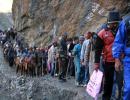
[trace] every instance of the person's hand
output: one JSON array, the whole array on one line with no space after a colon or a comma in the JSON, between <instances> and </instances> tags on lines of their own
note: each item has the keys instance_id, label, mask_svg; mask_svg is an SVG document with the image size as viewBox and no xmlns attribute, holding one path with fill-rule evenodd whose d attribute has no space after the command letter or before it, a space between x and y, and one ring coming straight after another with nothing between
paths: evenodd
<instances>
[{"instance_id":1,"label":"person's hand","mask_svg":"<svg viewBox=\"0 0 130 100\"><path fill-rule=\"evenodd\" d=\"M83 60L80 61L80 62L82 66L85 66L85 64Z\"/></svg>"},{"instance_id":2,"label":"person's hand","mask_svg":"<svg viewBox=\"0 0 130 100\"><path fill-rule=\"evenodd\" d=\"M99 63L95 63L94 65L94 69L97 71L99 68L100 64Z\"/></svg>"},{"instance_id":3,"label":"person's hand","mask_svg":"<svg viewBox=\"0 0 130 100\"><path fill-rule=\"evenodd\" d=\"M115 69L118 73L121 69L122 65L120 59L115 59Z\"/></svg>"},{"instance_id":4,"label":"person's hand","mask_svg":"<svg viewBox=\"0 0 130 100\"><path fill-rule=\"evenodd\" d=\"M68 56L71 57L73 55L70 53L68 53Z\"/></svg>"},{"instance_id":5,"label":"person's hand","mask_svg":"<svg viewBox=\"0 0 130 100\"><path fill-rule=\"evenodd\" d=\"M122 59L126 56L125 55L123 52L121 55L121 59Z\"/></svg>"},{"instance_id":6,"label":"person's hand","mask_svg":"<svg viewBox=\"0 0 130 100\"><path fill-rule=\"evenodd\" d=\"M80 60L80 64L84 63L83 62L83 60Z\"/></svg>"},{"instance_id":7,"label":"person's hand","mask_svg":"<svg viewBox=\"0 0 130 100\"><path fill-rule=\"evenodd\" d=\"M56 58L60 58L58 57L60 56L57 52L56 57Z\"/></svg>"}]
</instances>

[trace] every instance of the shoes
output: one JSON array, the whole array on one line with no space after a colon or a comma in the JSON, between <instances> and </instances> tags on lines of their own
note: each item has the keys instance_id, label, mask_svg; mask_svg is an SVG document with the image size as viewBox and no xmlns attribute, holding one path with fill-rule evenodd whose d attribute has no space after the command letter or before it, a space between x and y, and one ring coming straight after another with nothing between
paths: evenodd
<instances>
[{"instance_id":1,"label":"shoes","mask_svg":"<svg viewBox=\"0 0 130 100\"><path fill-rule=\"evenodd\" d=\"M77 87L81 85L79 84L81 83L77 82L75 84Z\"/></svg>"},{"instance_id":2,"label":"shoes","mask_svg":"<svg viewBox=\"0 0 130 100\"><path fill-rule=\"evenodd\" d=\"M83 87L84 87L84 84L81 83L80 86Z\"/></svg>"},{"instance_id":3,"label":"shoes","mask_svg":"<svg viewBox=\"0 0 130 100\"><path fill-rule=\"evenodd\" d=\"M62 80L66 82L67 81L64 77Z\"/></svg>"},{"instance_id":4,"label":"shoes","mask_svg":"<svg viewBox=\"0 0 130 100\"><path fill-rule=\"evenodd\" d=\"M84 84L83 87L86 87L87 85L88 84Z\"/></svg>"},{"instance_id":5,"label":"shoes","mask_svg":"<svg viewBox=\"0 0 130 100\"><path fill-rule=\"evenodd\" d=\"M59 81L61 82L65 82L68 81L64 78L59 78Z\"/></svg>"},{"instance_id":6,"label":"shoes","mask_svg":"<svg viewBox=\"0 0 130 100\"><path fill-rule=\"evenodd\" d=\"M55 77L59 76L57 75L59 74L55 74Z\"/></svg>"}]
</instances>

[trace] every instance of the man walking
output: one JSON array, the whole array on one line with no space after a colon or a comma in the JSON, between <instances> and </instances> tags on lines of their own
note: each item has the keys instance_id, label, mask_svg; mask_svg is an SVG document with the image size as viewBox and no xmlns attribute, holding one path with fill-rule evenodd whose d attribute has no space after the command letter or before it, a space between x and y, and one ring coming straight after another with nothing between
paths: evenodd
<instances>
[{"instance_id":1,"label":"man walking","mask_svg":"<svg viewBox=\"0 0 130 100\"><path fill-rule=\"evenodd\" d=\"M61 66L60 65L61 70L60 71L59 80L63 81L64 83L66 81L66 77L67 65L67 36L68 32L67 34L66 32L62 34L62 37L59 44L59 56L60 62L59 62Z\"/></svg>"},{"instance_id":2,"label":"man walking","mask_svg":"<svg viewBox=\"0 0 130 100\"><path fill-rule=\"evenodd\" d=\"M119 26L119 28L114 42L112 50L113 52L113 56L115 59L115 69L118 73L122 68L121 59L120 59L123 54L124 56L124 61L123 59L124 63L123 61L124 67L124 95L123 100L130 100L130 14L128 14L122 21Z\"/></svg>"},{"instance_id":3,"label":"man walking","mask_svg":"<svg viewBox=\"0 0 130 100\"><path fill-rule=\"evenodd\" d=\"M117 27L118 29L118 24L120 19L119 12L113 11L109 12L109 13L107 25L107 29L105 29L101 30L98 34L98 37L96 41L95 48L96 48L95 53L95 64L94 66L96 70L99 68L100 64L100 57L102 53L103 57L103 62L104 76L105 80L104 83L104 87L103 100L110 100L112 92L113 83L114 73L115 60L112 55L112 46L114 41L114 37L116 33Z\"/></svg>"}]
</instances>

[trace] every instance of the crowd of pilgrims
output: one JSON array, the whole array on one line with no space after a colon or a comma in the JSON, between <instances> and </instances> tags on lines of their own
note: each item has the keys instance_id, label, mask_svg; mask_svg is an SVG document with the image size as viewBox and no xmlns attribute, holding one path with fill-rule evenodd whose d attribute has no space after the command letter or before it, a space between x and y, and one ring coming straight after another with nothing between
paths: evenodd
<instances>
[{"instance_id":1,"label":"crowd of pilgrims","mask_svg":"<svg viewBox=\"0 0 130 100\"><path fill-rule=\"evenodd\" d=\"M43 47L36 45L30 45L24 41L24 38L12 28L11 28L7 31L0 31L0 40L1 46L3 49L3 54L10 67L16 68L16 73L27 76L32 76L30 77L39 76L49 75L52 77L56 77L58 78L60 82L66 82L68 78L70 78L74 77L75 79L75 85L78 86L82 86L86 87L89 80L94 70L99 71L99 70L103 72L102 88L103 91L102 100L111 100L111 97L116 98L116 97L119 99L117 100L122 100L123 88L123 84L125 89L128 86L128 89L126 97L129 96L129 87L128 83L130 81L124 78L123 79L123 75L127 76L128 72L127 72L123 74L124 69L119 67L123 67L122 62L125 55L122 52L122 50L120 50L121 54L119 55L119 51L118 50L116 51L117 47L123 47L121 46L115 45L113 46L114 41L119 25L119 24L122 19L119 15L119 12L114 11L110 11L112 12L109 12L107 22L103 24L98 28L96 32L86 32L82 35L76 36L69 38L69 33L65 32L62 33L60 37L55 36L49 45ZM117 42L121 42L118 40L117 38ZM119 56L119 59L115 58ZM124 83L127 80L127 84ZM118 37L121 38L122 35ZM116 96L116 95L116 91L118 95ZM115 100L117 99L112 99Z\"/></svg>"},{"instance_id":2,"label":"crowd of pilgrims","mask_svg":"<svg viewBox=\"0 0 130 100\"><path fill-rule=\"evenodd\" d=\"M72 38L68 38L68 33L66 32L61 35L61 37L55 37L52 42L52 43L47 46L43 47L39 47L36 45L30 45L24 42L23 43L24 39L20 37L20 35L13 29L11 28L7 31L0 31L0 39L1 47L3 51L3 55L5 59L5 61L9 63L9 66L16 69L16 74L18 74L26 76L31 76L31 77L48 75L48 74L52 77L56 77L58 78L60 82L65 82L70 78L75 78L75 85L77 86L86 87L86 86L93 71L94 71L93 64L94 55L93 55L95 47L94 48L96 33L94 32L87 32L83 34L85 35L76 36ZM102 27L103 28L105 28L104 23Z\"/></svg>"},{"instance_id":3,"label":"crowd of pilgrims","mask_svg":"<svg viewBox=\"0 0 130 100\"><path fill-rule=\"evenodd\" d=\"M48 74L49 74L53 77L58 77L59 80L65 82L66 82L66 78L71 76L76 78L76 85L85 85L86 82L87 84L88 78L85 74L88 74L86 69L80 69L80 64L84 65L84 61L80 61L80 56L84 57L84 53L86 53L86 61L89 61L90 49L91 49L90 44L90 39L93 33L89 32L86 32L84 36L83 35L78 37L68 38L67 37L68 33L66 32L62 34L61 38L55 37L50 45L46 46L45 48L41 47L37 47L36 45L30 46L26 43L26 46L24 42L23 44L24 39L20 38L19 34L12 28L11 28L7 31L0 31L0 38L1 46L3 50L3 55L5 59L9 64L10 67L15 67L16 69L16 73L20 73L21 75L32 76L42 76ZM80 47L83 43L86 37L87 40L86 43L88 43L88 48L87 52L82 50L82 52L81 53L81 49L85 49Z\"/></svg>"}]
</instances>

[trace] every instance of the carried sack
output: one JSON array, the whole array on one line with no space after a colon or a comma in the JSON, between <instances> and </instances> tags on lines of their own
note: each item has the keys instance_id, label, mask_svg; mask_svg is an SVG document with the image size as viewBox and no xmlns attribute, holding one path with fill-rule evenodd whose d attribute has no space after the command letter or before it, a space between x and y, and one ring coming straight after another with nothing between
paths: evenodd
<instances>
[{"instance_id":1,"label":"carried sack","mask_svg":"<svg viewBox=\"0 0 130 100\"><path fill-rule=\"evenodd\" d=\"M103 75L103 71L102 73L99 69L97 72L95 69L91 76L86 88L86 92L91 96L96 99L100 91L102 81Z\"/></svg>"}]
</instances>

